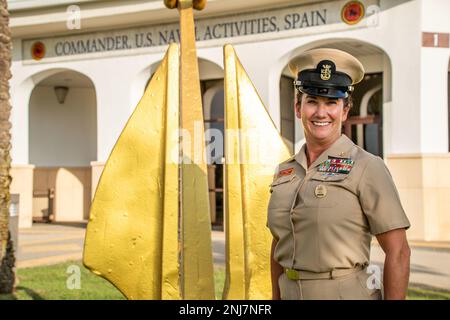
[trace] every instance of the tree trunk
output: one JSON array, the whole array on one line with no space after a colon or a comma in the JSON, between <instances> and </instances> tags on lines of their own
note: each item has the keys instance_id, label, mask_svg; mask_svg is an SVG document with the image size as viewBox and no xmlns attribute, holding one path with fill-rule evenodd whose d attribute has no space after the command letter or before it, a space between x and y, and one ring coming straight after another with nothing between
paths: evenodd
<instances>
[{"instance_id":1,"label":"tree trunk","mask_svg":"<svg viewBox=\"0 0 450 320\"><path fill-rule=\"evenodd\" d=\"M11 178L9 174L11 163L10 153L11 145L11 137L10 132L11 124L9 120L11 107L9 101L10 97L9 92L9 80L11 77L10 65L11 67L11 36L9 26L9 15L7 9L7 0L0 0L0 293L12 293L14 286L14 256L13 247L10 238L8 226L9 218L9 210L10 196L9 189Z\"/></svg>"}]
</instances>

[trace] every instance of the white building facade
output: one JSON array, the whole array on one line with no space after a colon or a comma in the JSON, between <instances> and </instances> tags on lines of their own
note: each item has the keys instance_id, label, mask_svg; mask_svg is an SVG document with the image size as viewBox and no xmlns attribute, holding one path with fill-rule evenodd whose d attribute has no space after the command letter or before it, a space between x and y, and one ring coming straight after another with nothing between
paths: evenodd
<instances>
[{"instance_id":1,"label":"white building facade","mask_svg":"<svg viewBox=\"0 0 450 320\"><path fill-rule=\"evenodd\" d=\"M385 159L397 185L403 205L413 225L407 234L410 239L450 242L450 183L449 122L450 0L335 0L329 1L209 0L206 9L196 13L199 64L205 116L208 126L223 130L223 44L232 43L278 128L294 153L303 143L302 127L294 118L292 76L288 73L287 64L300 53L311 48L328 47L344 50L359 58L366 70L366 79L355 89L355 105L345 131L356 143ZM20 194L20 228L30 227L34 219L52 213L56 221L79 221L88 219L89 205L103 167L115 142L164 54L169 42L178 41L178 12L164 8L163 1L147 1L129 0L119 1L9 0L13 38L13 58L11 86L12 106L12 156L13 160L11 193Z\"/></svg>"}]
</instances>

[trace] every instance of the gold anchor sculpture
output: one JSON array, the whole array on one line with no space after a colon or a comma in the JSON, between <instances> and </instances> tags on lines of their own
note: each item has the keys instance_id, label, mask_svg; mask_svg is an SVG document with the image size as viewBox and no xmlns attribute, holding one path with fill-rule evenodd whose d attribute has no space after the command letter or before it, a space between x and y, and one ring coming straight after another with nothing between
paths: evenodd
<instances>
[{"instance_id":1,"label":"gold anchor sculpture","mask_svg":"<svg viewBox=\"0 0 450 320\"><path fill-rule=\"evenodd\" d=\"M129 299L187 299L202 300L215 298L206 161L204 143L193 149L191 141L180 139L179 129L193 137L195 128L200 125L203 134L203 116L194 26L193 9L203 10L207 0L164 0L165 6L179 9L181 38L180 43L170 45L163 60L151 80L142 98L124 128L106 163L93 200L86 235L83 262L91 271L111 282ZM226 252L226 277L223 299L271 299L270 266L270 252L271 236L265 225L270 183L277 164L290 156L285 145L231 45L225 45L224 50L225 82L225 178L224 185Z\"/></svg>"}]
</instances>

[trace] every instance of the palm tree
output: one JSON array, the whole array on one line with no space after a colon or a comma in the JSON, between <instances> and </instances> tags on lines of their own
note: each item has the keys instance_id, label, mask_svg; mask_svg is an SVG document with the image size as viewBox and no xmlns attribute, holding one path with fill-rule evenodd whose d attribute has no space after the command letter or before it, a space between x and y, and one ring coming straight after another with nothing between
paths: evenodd
<instances>
[{"instance_id":1,"label":"palm tree","mask_svg":"<svg viewBox=\"0 0 450 320\"><path fill-rule=\"evenodd\" d=\"M14 288L15 275L14 274L14 264L15 260L12 243L10 237L8 226L9 218L9 207L10 197L9 188L11 180L10 173L11 159L10 155L11 143L11 137L10 132L11 124L9 120L11 107L9 100L10 99L8 82L11 77L11 73L10 69L11 63L11 35L9 27L9 15L7 9L7 0L0 0L0 293L12 293Z\"/></svg>"}]
</instances>

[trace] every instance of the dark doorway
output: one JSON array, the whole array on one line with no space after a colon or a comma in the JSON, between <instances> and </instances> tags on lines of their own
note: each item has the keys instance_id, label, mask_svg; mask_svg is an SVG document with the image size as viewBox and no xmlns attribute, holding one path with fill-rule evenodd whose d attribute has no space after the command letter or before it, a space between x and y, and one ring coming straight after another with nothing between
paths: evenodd
<instances>
[{"instance_id":1,"label":"dark doorway","mask_svg":"<svg viewBox=\"0 0 450 320\"><path fill-rule=\"evenodd\" d=\"M365 76L362 82L357 85L353 94L353 107L350 111L348 119L344 124L343 132L356 144L373 154L382 157L383 155L383 123L382 125L383 100L382 81L383 77L383 73L372 73Z\"/></svg>"}]
</instances>

